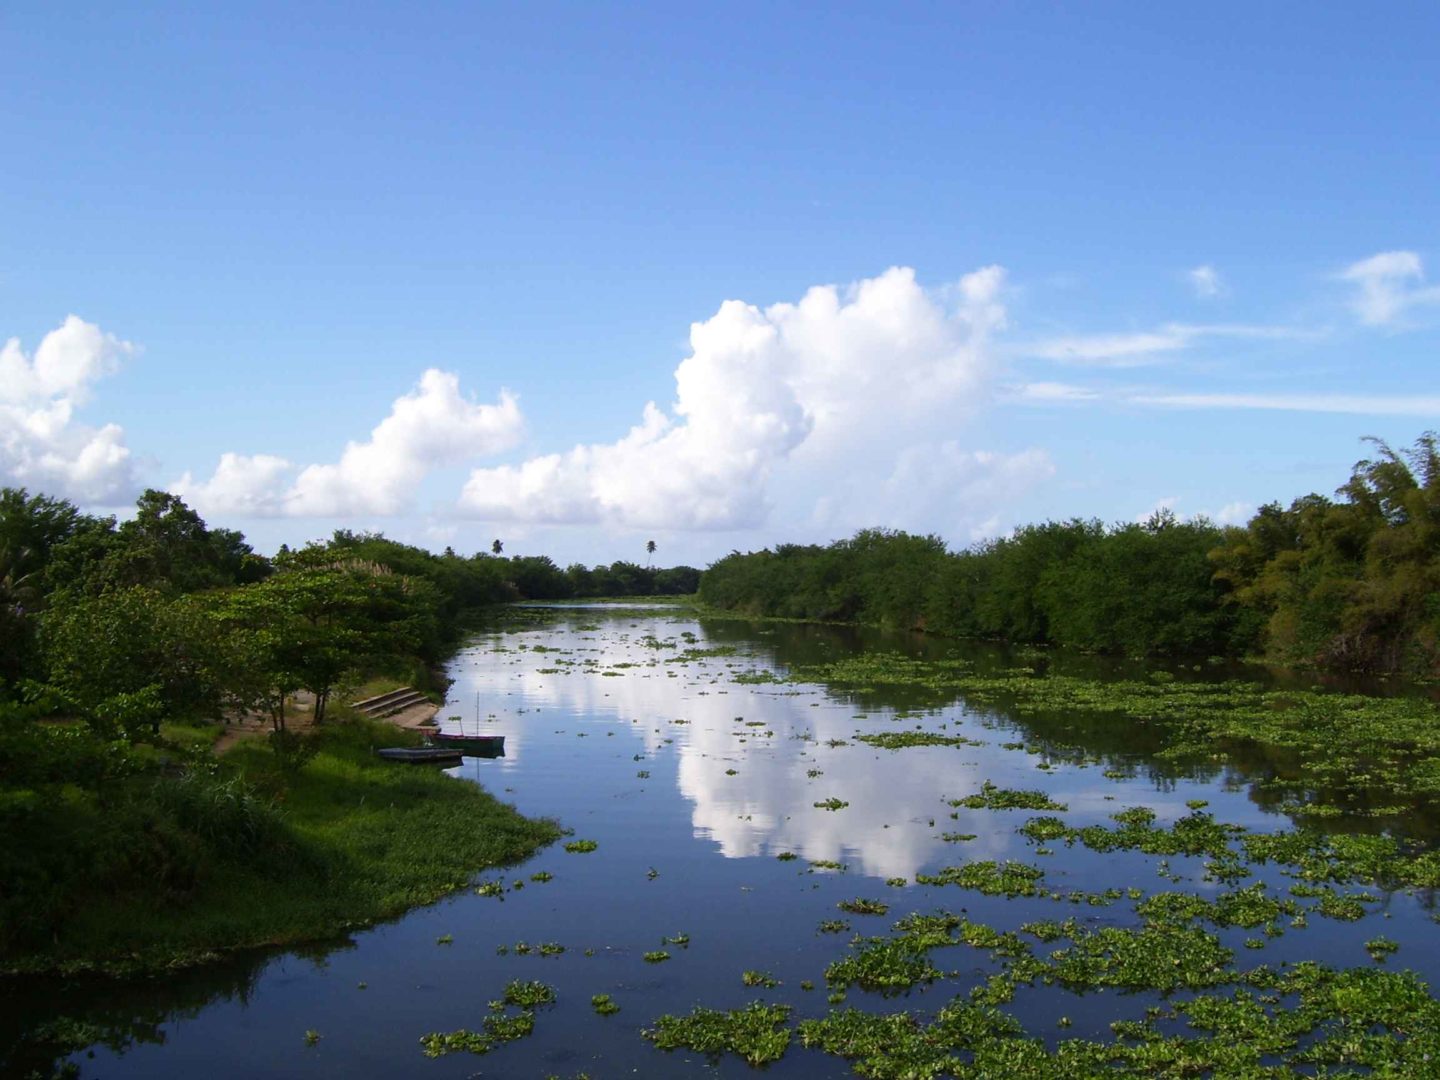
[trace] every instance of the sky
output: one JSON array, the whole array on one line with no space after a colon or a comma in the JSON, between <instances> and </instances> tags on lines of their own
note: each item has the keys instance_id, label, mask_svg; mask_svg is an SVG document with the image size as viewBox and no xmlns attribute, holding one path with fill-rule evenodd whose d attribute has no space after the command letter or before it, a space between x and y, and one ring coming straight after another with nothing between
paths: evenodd
<instances>
[{"instance_id":1,"label":"sky","mask_svg":"<svg viewBox=\"0 0 1440 1080\"><path fill-rule=\"evenodd\" d=\"M1338 488L1375 435L1401 448L1440 423L1440 7L1433 4L481 4L65 5L17 2L0 8L0 479L123 518L143 488L165 488L267 552L349 528L464 553L490 548L592 564L621 558L703 566L730 551L836 539L873 526L940 534L957 549L1044 519L1140 520L1159 507L1241 525L1260 504Z\"/></svg>"}]
</instances>

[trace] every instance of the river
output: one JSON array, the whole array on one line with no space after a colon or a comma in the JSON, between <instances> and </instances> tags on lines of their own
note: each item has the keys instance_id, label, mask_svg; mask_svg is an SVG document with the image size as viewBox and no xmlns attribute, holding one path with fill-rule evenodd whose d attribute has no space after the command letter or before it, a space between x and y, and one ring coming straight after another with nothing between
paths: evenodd
<instances>
[{"instance_id":1,"label":"river","mask_svg":"<svg viewBox=\"0 0 1440 1080\"><path fill-rule=\"evenodd\" d=\"M852 934L883 935L903 914L947 910L1002 929L1073 917L1090 928L1135 925L1131 904L1087 900L1100 890L1182 888L1209 897L1223 889L1201 873L1201 859L1040 843L1016 831L1034 813L950 805L990 783L1001 789L1041 791L1063 807L1066 826L1110 825L1117 809L1148 806L1162 826L1186 816L1200 799L1214 819L1262 832L1292 827L1255 788L1245 762L1160 765L1153 734L1119 722L982 708L918 687L842 694L819 684L767 680L792 668L880 648L929 657L964 656L980 670L1014 664L1014 656L953 642L828 627L700 619L682 609L588 606L514 612L492 631L476 635L452 660L445 726L506 736L503 758L468 758L453 774L482 784L529 815L554 817L595 850L571 852L560 842L521 865L479 876L491 896L469 890L392 922L305 950L240 957L169 977L120 982L87 978L12 982L0 990L6 1039L32 1040L45 1024L93 1025L94 1045L66 1060L80 1077L206 1076L484 1077L750 1075L740 1058L658 1049L640 1033L664 1013L686 1014L694 1005L733 1010L755 999L793 1006L791 1022L827 1014L826 966L847 953ZM1254 927L1215 931L1245 961L1318 960L1341 966L1372 964L1363 944L1381 931L1402 948L1388 966L1411 968L1433 986L1440 972L1427 896L1399 891L1378 896L1359 921L1317 921L1258 942ZM1141 1018L1155 994L1080 993L1042 985L1024 990L1007 1009L1036 1037L1110 1039L1112 1020ZM556 1003L536 1010L533 1033L482 1055L423 1056L422 1035L479 1027L509 981L538 979L555 988ZM961 947L936 953L943 977L890 998L851 987L845 1005L929 1014L999 969L991 956ZM1012 859L1043 867L1045 888L1036 895L1006 896L914 881L955 863ZM766 1072L776 1077L850 1076L849 1062L794 1043ZM856 735L924 731L967 742L889 750L856 741ZM844 913L837 905L863 897L889 905L885 916ZM591 1001L607 994L620 1011L600 1016ZM744 985L743 972L759 972L779 985ZM839 919L850 928L834 934L818 928Z\"/></svg>"}]
</instances>

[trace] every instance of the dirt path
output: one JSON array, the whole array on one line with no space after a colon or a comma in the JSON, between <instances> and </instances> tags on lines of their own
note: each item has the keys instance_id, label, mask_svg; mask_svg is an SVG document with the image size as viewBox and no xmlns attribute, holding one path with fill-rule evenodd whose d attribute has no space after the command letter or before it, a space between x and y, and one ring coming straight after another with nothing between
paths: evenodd
<instances>
[{"instance_id":1,"label":"dirt path","mask_svg":"<svg viewBox=\"0 0 1440 1080\"><path fill-rule=\"evenodd\" d=\"M268 735L273 728L268 715L261 713L249 713L229 720L224 731L214 743L212 749L215 756L223 755L243 740ZM312 694L302 691L292 697L286 720L287 730L298 732L310 731L315 726L313 713L314 699ZM415 705L383 719L401 728L416 729L427 727L441 707L427 701Z\"/></svg>"}]
</instances>

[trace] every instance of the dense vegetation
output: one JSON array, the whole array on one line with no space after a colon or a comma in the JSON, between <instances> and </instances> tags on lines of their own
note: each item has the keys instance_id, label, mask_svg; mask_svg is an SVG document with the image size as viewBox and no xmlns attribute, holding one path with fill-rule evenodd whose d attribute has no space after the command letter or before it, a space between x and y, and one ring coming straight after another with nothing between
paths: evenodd
<instances>
[{"instance_id":1,"label":"dense vegetation","mask_svg":"<svg viewBox=\"0 0 1440 1080\"><path fill-rule=\"evenodd\" d=\"M147 490L129 521L89 516L64 500L3 488L0 504L0 968L71 963L157 962L210 947L293 940L387 915L456 886L478 867L516 858L555 836L552 825L527 821L474 788L416 776L403 781L369 764L374 746L404 740L402 733L365 725L331 700L371 679L430 687L433 672L458 637L467 611L512 599L693 591L699 573L687 567L658 570L626 563L561 570L545 557L501 558L497 540L492 553L438 555L373 534L337 531L331 540L263 558L232 530L211 528L176 496ZM269 717L269 746L248 747L217 761L209 750L225 718L243 714ZM458 845L447 821L466 815L486 828L458 830L485 839ZM292 729L297 696L303 691L311 735ZM368 788L372 805L391 807L382 826L360 811Z\"/></svg>"},{"instance_id":2,"label":"dense vegetation","mask_svg":"<svg viewBox=\"0 0 1440 1080\"><path fill-rule=\"evenodd\" d=\"M1375 440L1376 457L1358 462L1334 500L1312 493L1284 508L1275 502L1262 507L1244 528L1219 526L1203 518L1185 521L1164 510L1144 522L1107 526L1097 520L1054 521L1019 528L1011 536L952 553L939 537L871 529L825 547L793 545L720 559L700 580L701 600L713 607L764 616L843 621L1122 654L1263 655L1278 662L1362 671L1440 675L1440 452L1431 433L1403 453Z\"/></svg>"}]
</instances>

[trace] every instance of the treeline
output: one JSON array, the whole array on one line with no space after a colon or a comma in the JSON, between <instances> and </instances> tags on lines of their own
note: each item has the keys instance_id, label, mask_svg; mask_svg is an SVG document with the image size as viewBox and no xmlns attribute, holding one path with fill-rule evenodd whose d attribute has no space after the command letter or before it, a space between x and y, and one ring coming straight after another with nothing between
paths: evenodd
<instances>
[{"instance_id":1,"label":"treeline","mask_svg":"<svg viewBox=\"0 0 1440 1080\"><path fill-rule=\"evenodd\" d=\"M859 622L952 635L1071 647L1115 654L1262 655L1274 661L1340 670L1405 673L1429 678L1440 673L1440 459L1434 434L1427 434L1401 453L1374 439L1375 457L1358 462L1334 500L1312 493L1284 507L1275 502L1262 507L1244 527L1222 527L1204 519L1184 521L1164 510L1144 522L1112 525L1080 519L1021 527L1010 536L953 553L939 537L871 529L827 546L790 545L722 558L704 573L699 596L709 606L756 615Z\"/></svg>"},{"instance_id":2,"label":"treeline","mask_svg":"<svg viewBox=\"0 0 1440 1080\"><path fill-rule=\"evenodd\" d=\"M373 676L422 685L462 632L462 616L478 606L519 599L694 591L700 572L689 568L653 569L625 562L562 570L545 557L437 554L374 534L339 531L328 541L260 557L237 531L210 527L177 496L147 490L129 521L84 514L67 501L7 488L0 491L0 956L45 942L101 895L142 894L159 904L180 903L218 875L261 863L294 845L269 803L320 745L289 727L298 692L305 690L314 723L325 722L333 694ZM260 794L232 771L218 771L208 749L221 718L242 713L269 717L276 783Z\"/></svg>"},{"instance_id":3,"label":"treeline","mask_svg":"<svg viewBox=\"0 0 1440 1080\"><path fill-rule=\"evenodd\" d=\"M284 545L273 559L256 554L239 531L210 527L180 499L165 492L146 491L130 521L84 514L67 501L7 487L0 490L0 700L15 699L24 683L52 683L52 689L72 689L93 702L100 692L89 675L77 674L88 662L105 664L115 692L139 690L152 673L160 685L189 683L191 702L179 710L178 690L166 695L172 719L214 713L217 689L198 690L206 665L189 659L215 631L232 644L247 624L265 628L263 637L294 637L306 623L308 640L296 645L296 654L324 652L317 627L339 631L349 621L358 637L343 642L354 667L399 654L433 665L453 642L463 611L516 600L695 593L701 572L691 567L654 568L623 561L589 567L577 563L562 569L546 556L501 557L498 550L462 557L449 548L438 554L376 534L337 530L329 541L293 550ZM223 666L239 667L244 658L226 657ZM165 675L177 663L186 670Z\"/></svg>"}]
</instances>

